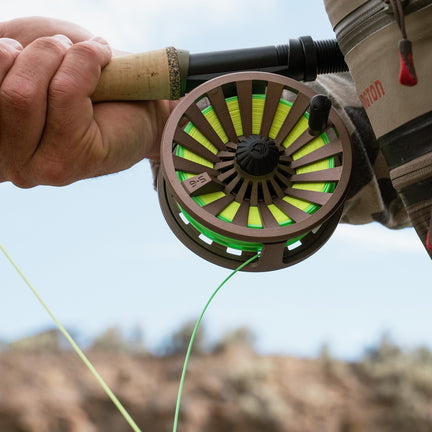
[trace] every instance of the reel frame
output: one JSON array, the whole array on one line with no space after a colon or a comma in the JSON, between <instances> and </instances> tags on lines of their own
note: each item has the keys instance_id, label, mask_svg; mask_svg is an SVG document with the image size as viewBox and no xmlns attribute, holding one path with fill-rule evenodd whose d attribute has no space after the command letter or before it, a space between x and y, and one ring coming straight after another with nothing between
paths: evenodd
<instances>
[{"instance_id":1,"label":"reel frame","mask_svg":"<svg viewBox=\"0 0 432 432\"><path fill-rule=\"evenodd\" d=\"M190 92L173 111L166 125L162 139L161 156L161 171L158 181L159 198L163 213L172 230L186 246L207 260L221 266L233 269L256 253L249 250L233 251L216 241L209 243L207 239L202 239L202 232L182 217L184 212L198 224L220 235L241 242L260 243L260 258L246 267L244 271L268 271L290 266L305 259L319 249L328 239L336 228L340 218L351 172L352 156L349 134L334 108L330 110L327 129L336 131L335 137L314 154L293 161L293 154L303 148L316 137L307 129L286 148L281 144L307 110L311 99L316 94L312 89L293 79L266 72L238 72L221 76L206 82ZM235 155L238 145L252 135L251 115L253 87L265 87L265 102L259 136L268 137L279 101L286 90L296 96L288 114L274 141L280 155L276 168L263 175L252 175L241 168ZM197 147L182 131L185 121L191 121L218 149L216 154L212 156L213 168L207 168L180 158L174 153L177 145L188 147L205 157L209 157L206 151ZM212 131L199 106L203 98L212 106L230 141L225 143ZM237 136L227 109L225 93L234 92L238 97L244 136ZM334 168L308 173L296 174L296 168L330 156L338 160ZM297 182L310 182L329 181L335 184L333 192L314 192L294 190L291 186ZM319 208L311 214L301 211L283 200L287 195L317 203ZM226 197L200 207L193 198L196 194L223 191ZM258 207L263 227L259 230L248 226L246 214L251 205ZM292 219L293 223L281 227L268 208L275 203ZM217 217L220 212L234 200L240 205L236 216L230 223ZM186 171L196 175L191 181L180 181L176 171ZM289 244L294 239L298 247Z\"/></svg>"}]
</instances>

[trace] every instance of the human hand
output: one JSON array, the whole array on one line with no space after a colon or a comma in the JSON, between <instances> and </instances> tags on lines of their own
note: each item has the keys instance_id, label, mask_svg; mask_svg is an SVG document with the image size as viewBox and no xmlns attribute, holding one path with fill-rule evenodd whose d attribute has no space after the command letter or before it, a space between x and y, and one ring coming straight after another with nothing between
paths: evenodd
<instances>
[{"instance_id":1,"label":"human hand","mask_svg":"<svg viewBox=\"0 0 432 432\"><path fill-rule=\"evenodd\" d=\"M112 53L107 43L99 38L93 38L90 33L76 25L62 21L43 18L25 18L0 23L0 181L11 181L17 186L26 188L42 184L59 186L69 184L78 180L120 171L128 168L143 158L158 159L162 130L170 112L170 103L166 101L92 103L90 97L98 82L101 70L110 60Z\"/></svg>"}]
</instances>

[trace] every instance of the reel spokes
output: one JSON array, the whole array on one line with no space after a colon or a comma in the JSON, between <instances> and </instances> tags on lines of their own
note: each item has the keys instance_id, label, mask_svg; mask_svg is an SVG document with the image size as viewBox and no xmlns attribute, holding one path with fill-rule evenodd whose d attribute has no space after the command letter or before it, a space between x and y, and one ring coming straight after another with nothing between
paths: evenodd
<instances>
[{"instance_id":1,"label":"reel spokes","mask_svg":"<svg viewBox=\"0 0 432 432\"><path fill-rule=\"evenodd\" d=\"M329 237L337 225L351 169L351 149L348 134L333 108L322 133L310 130L308 121L310 100L315 94L311 89L291 79L267 73L254 72L232 74L217 78L200 86L182 100L172 114L165 128L162 146L162 176L159 189L164 215L179 238L196 253L213 262L234 269L256 252L260 252L260 258L245 269L252 271L272 270L294 264L316 251Z\"/></svg>"}]
</instances>

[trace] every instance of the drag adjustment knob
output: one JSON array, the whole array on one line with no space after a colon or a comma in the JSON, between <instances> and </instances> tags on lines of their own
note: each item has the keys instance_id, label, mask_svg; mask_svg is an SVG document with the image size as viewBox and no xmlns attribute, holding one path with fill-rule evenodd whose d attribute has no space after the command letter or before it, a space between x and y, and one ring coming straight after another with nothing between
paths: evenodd
<instances>
[{"instance_id":1,"label":"drag adjustment knob","mask_svg":"<svg viewBox=\"0 0 432 432\"><path fill-rule=\"evenodd\" d=\"M326 95L319 94L312 97L310 102L309 119L309 131L312 135L316 136L320 135L324 132L328 125L328 120L331 107L331 103L330 99Z\"/></svg>"},{"instance_id":2,"label":"drag adjustment knob","mask_svg":"<svg viewBox=\"0 0 432 432\"><path fill-rule=\"evenodd\" d=\"M263 137L259 135L251 135L241 141L238 145L236 152L236 160L241 169L248 174L255 176L261 176L269 174L277 167L279 160L279 151L275 143L268 137Z\"/></svg>"}]
</instances>

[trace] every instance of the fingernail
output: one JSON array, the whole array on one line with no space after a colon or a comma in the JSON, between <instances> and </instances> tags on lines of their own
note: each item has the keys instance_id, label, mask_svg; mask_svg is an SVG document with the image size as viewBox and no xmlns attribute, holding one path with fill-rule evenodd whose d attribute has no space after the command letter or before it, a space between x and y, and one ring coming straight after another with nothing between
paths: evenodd
<instances>
[{"instance_id":1,"label":"fingernail","mask_svg":"<svg viewBox=\"0 0 432 432\"><path fill-rule=\"evenodd\" d=\"M105 45L109 45L107 41L104 38L97 36L89 40Z\"/></svg>"},{"instance_id":2,"label":"fingernail","mask_svg":"<svg viewBox=\"0 0 432 432\"><path fill-rule=\"evenodd\" d=\"M14 39L8 38L0 38L0 43L2 43L6 44L10 46L18 51L20 51L23 49L23 45L22 47L21 43Z\"/></svg>"},{"instance_id":3,"label":"fingernail","mask_svg":"<svg viewBox=\"0 0 432 432\"><path fill-rule=\"evenodd\" d=\"M61 34L58 34L53 36L53 38L54 38L64 45L64 46L68 48L72 46L73 44L73 42L66 36Z\"/></svg>"}]
</instances>

